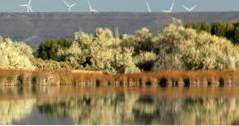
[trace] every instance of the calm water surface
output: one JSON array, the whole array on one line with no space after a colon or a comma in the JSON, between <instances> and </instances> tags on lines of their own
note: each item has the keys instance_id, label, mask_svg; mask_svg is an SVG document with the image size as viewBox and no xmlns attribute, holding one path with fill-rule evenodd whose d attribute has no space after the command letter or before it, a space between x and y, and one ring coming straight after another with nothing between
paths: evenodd
<instances>
[{"instance_id":1,"label":"calm water surface","mask_svg":"<svg viewBox=\"0 0 239 126\"><path fill-rule=\"evenodd\" d=\"M0 124L239 124L239 89L179 89L175 88L167 89L104 89L90 89L92 88L85 89L69 87L45 87L23 88L9 87L0 89Z\"/></svg>"}]
</instances>

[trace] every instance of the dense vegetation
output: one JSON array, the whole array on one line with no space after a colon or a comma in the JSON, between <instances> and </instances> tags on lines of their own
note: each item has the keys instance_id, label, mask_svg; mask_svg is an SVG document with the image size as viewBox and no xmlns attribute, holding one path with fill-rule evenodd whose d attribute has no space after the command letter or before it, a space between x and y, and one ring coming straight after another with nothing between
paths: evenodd
<instances>
[{"instance_id":1,"label":"dense vegetation","mask_svg":"<svg viewBox=\"0 0 239 126\"><path fill-rule=\"evenodd\" d=\"M215 23L211 25L203 24L192 24L184 27L180 21L175 21L175 22L165 27L163 31L154 36L147 28L143 28L130 35L129 34L125 34L120 37L114 35L114 34L110 29L97 28L95 34L89 34L81 32L76 32L73 40L66 39L54 40L48 40L42 43L34 53L29 46L22 43L13 43L10 39L4 38L0 38L0 55L4 60L0 60L0 66L6 68L28 68L49 69L53 70L60 69L74 69L97 70L114 73L124 73L142 71L174 70L223 69L235 69L239 67L239 53L238 46L233 44L232 41L237 42L239 35L239 31L238 24L234 23L223 24Z\"/></svg>"},{"instance_id":2,"label":"dense vegetation","mask_svg":"<svg viewBox=\"0 0 239 126\"><path fill-rule=\"evenodd\" d=\"M238 47L233 45L229 40L215 36L213 36L206 32L196 32L195 30L188 28L184 28L183 26L171 24L163 30L164 31L155 37L156 51L158 59L154 66L154 70L170 69L171 70L184 70L213 69L233 69L238 67L239 59L238 51Z\"/></svg>"},{"instance_id":3,"label":"dense vegetation","mask_svg":"<svg viewBox=\"0 0 239 126\"><path fill-rule=\"evenodd\" d=\"M22 43L12 42L13 41L7 38L4 38L0 37L0 58L1 56L0 64L1 68L10 68L14 69L15 68L19 68L34 69L35 67L33 63L32 62L33 58L32 51L31 47L26 45L27 44Z\"/></svg>"},{"instance_id":4,"label":"dense vegetation","mask_svg":"<svg viewBox=\"0 0 239 126\"><path fill-rule=\"evenodd\" d=\"M201 22L199 23L195 23L187 24L186 27L189 27L194 29L198 31L205 31L211 33L213 35L215 35L219 36L224 37L230 40L235 44L239 44L239 23L237 22L229 22L225 23L221 22L216 22L211 24L203 23L205 22Z\"/></svg>"}]
</instances>

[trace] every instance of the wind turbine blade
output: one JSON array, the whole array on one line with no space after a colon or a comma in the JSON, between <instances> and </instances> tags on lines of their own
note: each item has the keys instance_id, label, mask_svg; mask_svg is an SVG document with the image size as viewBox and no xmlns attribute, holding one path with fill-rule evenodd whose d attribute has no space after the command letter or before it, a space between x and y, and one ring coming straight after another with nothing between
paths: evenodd
<instances>
[{"instance_id":1,"label":"wind turbine blade","mask_svg":"<svg viewBox=\"0 0 239 126\"><path fill-rule=\"evenodd\" d=\"M191 9L191 11L195 9L196 7L197 9L197 5L194 5Z\"/></svg>"},{"instance_id":2,"label":"wind turbine blade","mask_svg":"<svg viewBox=\"0 0 239 126\"><path fill-rule=\"evenodd\" d=\"M30 5L32 1L33 0L29 0L28 3L28 5Z\"/></svg>"},{"instance_id":3,"label":"wind turbine blade","mask_svg":"<svg viewBox=\"0 0 239 126\"><path fill-rule=\"evenodd\" d=\"M70 6L73 7L77 4L75 3Z\"/></svg>"},{"instance_id":4,"label":"wind turbine blade","mask_svg":"<svg viewBox=\"0 0 239 126\"><path fill-rule=\"evenodd\" d=\"M147 9L149 13L151 12L151 8L148 2L146 2Z\"/></svg>"},{"instance_id":5,"label":"wind turbine blade","mask_svg":"<svg viewBox=\"0 0 239 126\"><path fill-rule=\"evenodd\" d=\"M197 6L198 5L195 5L190 8L186 7L188 6L182 5L183 8L189 12L193 11Z\"/></svg>"},{"instance_id":6,"label":"wind turbine blade","mask_svg":"<svg viewBox=\"0 0 239 126\"><path fill-rule=\"evenodd\" d=\"M27 5L25 4L23 4L18 6L27 7Z\"/></svg>"},{"instance_id":7,"label":"wind turbine blade","mask_svg":"<svg viewBox=\"0 0 239 126\"><path fill-rule=\"evenodd\" d=\"M74 3L81 2L79 0L68 0L72 3Z\"/></svg>"},{"instance_id":8,"label":"wind turbine blade","mask_svg":"<svg viewBox=\"0 0 239 126\"><path fill-rule=\"evenodd\" d=\"M164 13L171 13L173 10L176 0L173 0L171 4L169 9L167 10L163 10Z\"/></svg>"},{"instance_id":9,"label":"wind turbine blade","mask_svg":"<svg viewBox=\"0 0 239 126\"><path fill-rule=\"evenodd\" d=\"M181 6L186 10L189 11L190 9L184 5Z\"/></svg>"},{"instance_id":10,"label":"wind turbine blade","mask_svg":"<svg viewBox=\"0 0 239 126\"><path fill-rule=\"evenodd\" d=\"M29 6L29 12L33 12L32 8Z\"/></svg>"},{"instance_id":11,"label":"wind turbine blade","mask_svg":"<svg viewBox=\"0 0 239 126\"><path fill-rule=\"evenodd\" d=\"M163 10L161 11L167 13L169 10Z\"/></svg>"},{"instance_id":12,"label":"wind turbine blade","mask_svg":"<svg viewBox=\"0 0 239 126\"><path fill-rule=\"evenodd\" d=\"M91 0L88 0L88 6L90 11L92 11L92 7L90 1Z\"/></svg>"},{"instance_id":13,"label":"wind turbine blade","mask_svg":"<svg viewBox=\"0 0 239 126\"><path fill-rule=\"evenodd\" d=\"M173 1L170 7L170 10L172 13L176 0L173 0Z\"/></svg>"},{"instance_id":14,"label":"wind turbine blade","mask_svg":"<svg viewBox=\"0 0 239 126\"><path fill-rule=\"evenodd\" d=\"M69 7L69 4L64 0L61 1L65 4L65 6Z\"/></svg>"}]
</instances>

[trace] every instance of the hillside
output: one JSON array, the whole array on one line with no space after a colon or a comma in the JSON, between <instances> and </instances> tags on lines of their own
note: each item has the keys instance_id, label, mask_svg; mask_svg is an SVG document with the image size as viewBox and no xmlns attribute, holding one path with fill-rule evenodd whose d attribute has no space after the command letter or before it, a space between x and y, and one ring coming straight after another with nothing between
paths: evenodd
<instances>
[{"instance_id":1,"label":"hillside","mask_svg":"<svg viewBox=\"0 0 239 126\"><path fill-rule=\"evenodd\" d=\"M25 41L30 45L34 47L36 46L43 40L51 38L55 38L72 37L74 32L81 31L89 33L93 33L97 27L106 27L110 28L114 31L117 27L120 33L131 33L138 29L142 27L146 27L150 29L154 33L156 33L163 28L163 26L170 22L171 17L175 17L181 19L184 23L191 22L198 22L205 21L209 23L217 21L239 21L239 12L203 12L197 13L174 13L174 14L156 13L100 13L95 14L89 13L29 13L0 13L0 35L5 36L11 37L15 40L21 40Z\"/></svg>"}]
</instances>

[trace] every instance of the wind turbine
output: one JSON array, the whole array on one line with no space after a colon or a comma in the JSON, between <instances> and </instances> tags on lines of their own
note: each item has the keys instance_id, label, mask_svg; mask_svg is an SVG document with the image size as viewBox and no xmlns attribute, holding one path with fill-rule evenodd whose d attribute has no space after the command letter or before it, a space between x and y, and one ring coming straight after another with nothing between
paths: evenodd
<instances>
[{"instance_id":1,"label":"wind turbine","mask_svg":"<svg viewBox=\"0 0 239 126\"><path fill-rule=\"evenodd\" d=\"M176 0L173 0L172 4L171 5L169 10L163 10L164 13L172 13L173 11L173 10Z\"/></svg>"},{"instance_id":2,"label":"wind turbine","mask_svg":"<svg viewBox=\"0 0 239 126\"><path fill-rule=\"evenodd\" d=\"M73 8L76 4L76 3L72 1L74 3L72 4L67 3L65 0L62 0L65 5L68 9L68 12L71 12L72 10L72 6Z\"/></svg>"},{"instance_id":3,"label":"wind turbine","mask_svg":"<svg viewBox=\"0 0 239 126\"><path fill-rule=\"evenodd\" d=\"M33 12L32 7L31 9L31 4L32 0L29 0L27 4L23 4L19 6L26 7L28 13L29 12Z\"/></svg>"},{"instance_id":4,"label":"wind turbine","mask_svg":"<svg viewBox=\"0 0 239 126\"><path fill-rule=\"evenodd\" d=\"M197 6L198 5L195 5L190 8L186 7L188 6L182 5L183 8L189 12L193 11Z\"/></svg>"},{"instance_id":5,"label":"wind turbine","mask_svg":"<svg viewBox=\"0 0 239 126\"><path fill-rule=\"evenodd\" d=\"M97 13L99 11L97 10L92 8L92 6L90 0L88 0L88 3L89 11L93 13Z\"/></svg>"},{"instance_id":6,"label":"wind turbine","mask_svg":"<svg viewBox=\"0 0 239 126\"><path fill-rule=\"evenodd\" d=\"M152 11L150 6L148 2L149 1L146 1L146 5L148 13L151 13Z\"/></svg>"},{"instance_id":7,"label":"wind turbine","mask_svg":"<svg viewBox=\"0 0 239 126\"><path fill-rule=\"evenodd\" d=\"M117 25L115 28L114 26L114 31L116 39L117 37L118 39L120 35L119 32L119 27Z\"/></svg>"}]
</instances>

